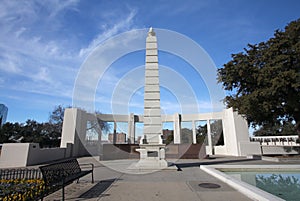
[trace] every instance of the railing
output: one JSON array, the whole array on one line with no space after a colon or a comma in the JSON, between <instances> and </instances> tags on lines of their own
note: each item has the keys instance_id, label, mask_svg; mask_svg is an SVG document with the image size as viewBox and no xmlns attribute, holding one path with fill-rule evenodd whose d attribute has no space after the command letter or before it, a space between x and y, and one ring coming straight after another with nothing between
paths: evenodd
<instances>
[{"instance_id":1,"label":"railing","mask_svg":"<svg viewBox=\"0 0 300 201\"><path fill-rule=\"evenodd\" d=\"M264 136L254 137L250 137L250 141L260 142L261 145L266 146L300 146L300 145L298 142L297 144L298 135L292 135L290 136Z\"/></svg>"},{"instance_id":2,"label":"railing","mask_svg":"<svg viewBox=\"0 0 300 201\"><path fill-rule=\"evenodd\" d=\"M0 169L0 179L8 179L6 180L13 179L38 179L42 178L42 175L40 170L38 169Z\"/></svg>"}]
</instances>

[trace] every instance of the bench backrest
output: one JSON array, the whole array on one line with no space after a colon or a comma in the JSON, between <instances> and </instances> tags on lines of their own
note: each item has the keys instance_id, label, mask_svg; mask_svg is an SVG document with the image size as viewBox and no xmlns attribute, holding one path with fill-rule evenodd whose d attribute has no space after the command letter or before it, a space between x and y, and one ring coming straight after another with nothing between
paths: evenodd
<instances>
[{"instance_id":1,"label":"bench backrest","mask_svg":"<svg viewBox=\"0 0 300 201\"><path fill-rule=\"evenodd\" d=\"M62 161L53 163L43 166L40 167L45 183L49 185L59 183L65 178L66 178L72 175L76 175L76 174L81 172L81 169L77 160L75 159L70 159Z\"/></svg>"}]
</instances>

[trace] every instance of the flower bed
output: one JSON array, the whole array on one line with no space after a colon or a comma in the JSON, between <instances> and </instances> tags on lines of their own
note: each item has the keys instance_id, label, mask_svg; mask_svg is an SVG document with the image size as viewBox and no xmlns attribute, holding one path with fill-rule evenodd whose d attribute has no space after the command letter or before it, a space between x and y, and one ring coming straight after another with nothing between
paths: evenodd
<instances>
[{"instance_id":1,"label":"flower bed","mask_svg":"<svg viewBox=\"0 0 300 201\"><path fill-rule=\"evenodd\" d=\"M44 182L42 179L0 179L0 201L21 201L34 200L45 191L45 187Z\"/></svg>"}]
</instances>

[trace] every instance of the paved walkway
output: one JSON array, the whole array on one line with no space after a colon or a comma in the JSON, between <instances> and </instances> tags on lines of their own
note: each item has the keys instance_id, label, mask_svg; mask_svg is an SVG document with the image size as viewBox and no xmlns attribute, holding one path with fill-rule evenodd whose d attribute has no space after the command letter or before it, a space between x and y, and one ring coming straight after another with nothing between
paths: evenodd
<instances>
[{"instance_id":1,"label":"paved walkway","mask_svg":"<svg viewBox=\"0 0 300 201\"><path fill-rule=\"evenodd\" d=\"M91 162L95 164L95 183L91 184L91 177L88 175L81 179L79 183L74 183L66 187L66 200L75 201L85 200L90 201L94 201L98 200L103 201L168 201L166 200L175 201L242 201L252 200L231 187L203 171L199 167L200 165L219 164L275 164L277 163L258 160L252 160L244 158L227 157L223 157L207 160L180 160L175 162L179 170L163 170L150 173L140 172L136 174L126 171L126 166L128 167L134 160L124 160L99 162L96 158L89 157L79 159L80 163L84 163ZM49 201L60 200L61 196L61 190L48 196L45 200ZM212 185L217 184L220 188L208 188L200 187L199 184L208 183Z\"/></svg>"}]
</instances>

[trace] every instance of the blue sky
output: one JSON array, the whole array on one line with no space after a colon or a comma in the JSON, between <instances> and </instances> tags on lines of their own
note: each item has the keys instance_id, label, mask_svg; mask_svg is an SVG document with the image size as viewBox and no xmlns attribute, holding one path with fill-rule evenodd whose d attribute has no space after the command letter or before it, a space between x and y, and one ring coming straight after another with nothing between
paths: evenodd
<instances>
[{"instance_id":1,"label":"blue sky","mask_svg":"<svg viewBox=\"0 0 300 201\"><path fill-rule=\"evenodd\" d=\"M271 37L276 29L282 29L291 21L299 18L300 3L296 0L279 1L275 0L238 0L222 1L218 0L204 1L199 0L191 1L107 1L91 0L87 1L73 0L60 1L56 0L26 0L22 1L14 0L1 0L0 7L0 101L9 108L7 121L14 122L24 122L28 119L34 119L40 122L47 121L49 114L56 105L72 106L74 85L81 67L92 51L106 40L123 32L151 27L174 31L183 34L198 43L209 55L218 68L230 60L230 54L242 51L248 43L254 44L266 40ZM125 56L114 63L106 73L104 79L99 80L99 84L95 93L95 109L104 113L111 113L110 100L112 96L110 91L131 68L144 65L144 51L139 51ZM209 111L210 103L207 94L207 88L201 79L191 70L184 70L189 64L171 54L160 52L159 59L161 65L173 69L189 83L203 112ZM176 95L166 89L162 89L162 107L165 113L174 113L180 109ZM142 113L142 96L143 88L132 93L127 112Z\"/></svg>"}]
</instances>

